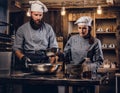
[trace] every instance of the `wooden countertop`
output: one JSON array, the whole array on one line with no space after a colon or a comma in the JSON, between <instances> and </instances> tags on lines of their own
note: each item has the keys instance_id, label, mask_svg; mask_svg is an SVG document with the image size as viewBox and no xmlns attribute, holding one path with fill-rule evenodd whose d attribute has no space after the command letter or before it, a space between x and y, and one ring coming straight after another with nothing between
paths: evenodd
<instances>
[{"instance_id":1,"label":"wooden countertop","mask_svg":"<svg viewBox=\"0 0 120 93\"><path fill-rule=\"evenodd\" d=\"M101 77L93 80L91 79L74 79L63 77L58 77L50 75L29 75L29 73L25 73L21 74L22 75L18 74L9 76L0 76L0 83L3 84L22 84L20 85L25 84L30 84L45 85L56 85L71 86L75 86L73 85L77 86L75 85L82 86L86 86L97 85L101 85L103 80L104 80L104 77Z\"/></svg>"}]
</instances>

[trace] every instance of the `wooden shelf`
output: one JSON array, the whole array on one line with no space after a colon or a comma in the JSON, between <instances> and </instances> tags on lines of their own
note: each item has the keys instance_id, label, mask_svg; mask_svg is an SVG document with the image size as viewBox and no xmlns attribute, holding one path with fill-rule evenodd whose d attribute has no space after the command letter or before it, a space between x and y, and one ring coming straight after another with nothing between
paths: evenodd
<instances>
[{"instance_id":1,"label":"wooden shelf","mask_svg":"<svg viewBox=\"0 0 120 93\"><path fill-rule=\"evenodd\" d=\"M117 32L98 32L97 30L96 34L115 34Z\"/></svg>"},{"instance_id":2,"label":"wooden shelf","mask_svg":"<svg viewBox=\"0 0 120 93\"><path fill-rule=\"evenodd\" d=\"M104 13L100 15L96 14L95 16L97 17L94 19L116 19L117 17L115 13L111 13L107 12L108 13Z\"/></svg>"},{"instance_id":3,"label":"wooden shelf","mask_svg":"<svg viewBox=\"0 0 120 93\"><path fill-rule=\"evenodd\" d=\"M102 50L115 50L115 48L102 48Z\"/></svg>"},{"instance_id":4,"label":"wooden shelf","mask_svg":"<svg viewBox=\"0 0 120 93\"><path fill-rule=\"evenodd\" d=\"M95 19L99 20L100 19L106 19L104 20L109 19L116 19L116 17L96 17Z\"/></svg>"}]
</instances>

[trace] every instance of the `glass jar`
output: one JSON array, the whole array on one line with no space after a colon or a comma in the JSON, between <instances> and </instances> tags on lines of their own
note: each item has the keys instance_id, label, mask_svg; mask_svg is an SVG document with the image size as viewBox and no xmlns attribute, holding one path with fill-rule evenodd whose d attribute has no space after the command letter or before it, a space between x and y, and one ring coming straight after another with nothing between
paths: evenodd
<instances>
[{"instance_id":1,"label":"glass jar","mask_svg":"<svg viewBox=\"0 0 120 93\"><path fill-rule=\"evenodd\" d=\"M97 73L96 68L97 67L95 63L91 62L90 58L86 58L85 61L82 66L83 66L82 78L85 79L96 79L96 71Z\"/></svg>"}]
</instances>

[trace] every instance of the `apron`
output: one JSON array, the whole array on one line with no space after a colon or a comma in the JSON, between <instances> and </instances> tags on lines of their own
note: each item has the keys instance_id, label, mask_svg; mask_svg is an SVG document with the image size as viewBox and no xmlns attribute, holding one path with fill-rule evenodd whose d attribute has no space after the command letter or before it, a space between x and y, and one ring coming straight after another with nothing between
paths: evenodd
<instances>
[{"instance_id":1,"label":"apron","mask_svg":"<svg viewBox=\"0 0 120 93\"><path fill-rule=\"evenodd\" d=\"M43 52L39 51L35 51L37 52L33 53L26 51L28 52L24 52L25 55L29 58L30 58L31 62L31 64L38 63L49 63L50 61L49 62L49 57L47 57L45 52L41 51ZM25 67L25 63L18 59L19 58L15 55L14 54L15 58L14 59L16 60L13 60L12 65L12 71L17 71L28 72L32 71L30 69Z\"/></svg>"},{"instance_id":2,"label":"apron","mask_svg":"<svg viewBox=\"0 0 120 93\"><path fill-rule=\"evenodd\" d=\"M24 54L29 58L30 58L31 62L31 63L35 64L33 63L49 63L49 57L46 56L46 52L44 50L40 50L38 51L34 51L34 53L25 52Z\"/></svg>"}]
</instances>

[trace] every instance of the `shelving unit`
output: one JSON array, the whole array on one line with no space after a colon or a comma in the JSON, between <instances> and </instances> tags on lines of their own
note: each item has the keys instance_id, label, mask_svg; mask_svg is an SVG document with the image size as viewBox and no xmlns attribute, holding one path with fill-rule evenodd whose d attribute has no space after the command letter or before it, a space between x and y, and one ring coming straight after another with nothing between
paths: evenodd
<instances>
[{"instance_id":1,"label":"shelving unit","mask_svg":"<svg viewBox=\"0 0 120 93\"><path fill-rule=\"evenodd\" d=\"M116 34L116 32L96 32L96 34Z\"/></svg>"},{"instance_id":2,"label":"shelving unit","mask_svg":"<svg viewBox=\"0 0 120 93\"><path fill-rule=\"evenodd\" d=\"M96 13L95 17L95 21L94 19L95 25L96 37L100 39L102 44L102 48L103 52L104 58L109 60L111 62L115 62L119 61L117 60L116 45L117 41L116 43L116 33L117 19L116 15L113 13L104 13L106 14L98 15ZM110 46L113 45L113 47ZM105 47L103 47L104 46L105 44Z\"/></svg>"}]
</instances>

